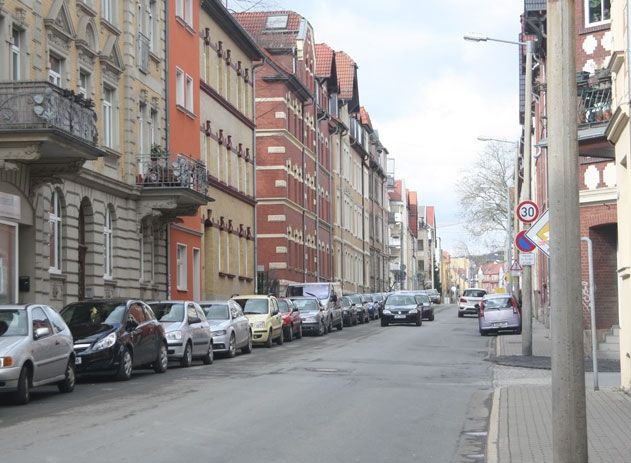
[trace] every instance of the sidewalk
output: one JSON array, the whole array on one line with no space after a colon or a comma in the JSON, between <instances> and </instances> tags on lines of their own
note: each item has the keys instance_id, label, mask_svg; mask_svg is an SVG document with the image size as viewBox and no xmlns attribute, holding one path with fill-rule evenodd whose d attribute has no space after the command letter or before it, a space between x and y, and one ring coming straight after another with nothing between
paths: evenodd
<instances>
[{"instance_id":1,"label":"sidewalk","mask_svg":"<svg viewBox=\"0 0 631 463\"><path fill-rule=\"evenodd\" d=\"M538 320L533 320L533 359L521 358L521 336L505 335L496 337L496 357L492 359L498 365L494 367L494 390L487 447L487 463L494 463L534 463L552 462L551 395L551 375L549 369L551 343L548 330ZM618 390L619 376L614 362L607 365L609 372L599 374L600 391L593 391L591 373L586 373L586 391L589 457L590 463L623 463L631 461L631 440L628 435L631 425L631 397Z\"/></svg>"}]
</instances>

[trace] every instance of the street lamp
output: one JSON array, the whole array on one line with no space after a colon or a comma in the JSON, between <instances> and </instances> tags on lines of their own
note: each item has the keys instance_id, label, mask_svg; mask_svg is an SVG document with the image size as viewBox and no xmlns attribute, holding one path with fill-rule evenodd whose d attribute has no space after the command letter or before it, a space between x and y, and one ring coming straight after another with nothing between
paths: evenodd
<instances>
[{"instance_id":1,"label":"street lamp","mask_svg":"<svg viewBox=\"0 0 631 463\"><path fill-rule=\"evenodd\" d=\"M464 39L469 41L480 42L492 41L522 46L526 45L525 105L524 128L524 175L522 193L522 200L531 200L531 153L532 143L531 139L532 125L532 74L534 41L530 40L525 41L513 41L498 39L477 35L465 35ZM523 269L522 284L522 355L527 356L532 356L532 268L526 264Z\"/></svg>"}]
</instances>

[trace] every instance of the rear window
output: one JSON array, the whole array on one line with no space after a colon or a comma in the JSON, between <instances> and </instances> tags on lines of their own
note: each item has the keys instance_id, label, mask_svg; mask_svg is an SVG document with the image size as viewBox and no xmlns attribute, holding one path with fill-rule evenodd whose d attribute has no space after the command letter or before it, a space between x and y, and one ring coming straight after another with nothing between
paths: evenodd
<instances>
[{"instance_id":1,"label":"rear window","mask_svg":"<svg viewBox=\"0 0 631 463\"><path fill-rule=\"evenodd\" d=\"M487 299L484 303L484 311L493 310L509 310L513 308L513 303L511 298L507 297L505 298L497 298Z\"/></svg>"},{"instance_id":2,"label":"rear window","mask_svg":"<svg viewBox=\"0 0 631 463\"><path fill-rule=\"evenodd\" d=\"M486 295L486 291L482 290L465 290L463 294L463 296L468 297L477 297L481 298L485 296Z\"/></svg>"}]
</instances>

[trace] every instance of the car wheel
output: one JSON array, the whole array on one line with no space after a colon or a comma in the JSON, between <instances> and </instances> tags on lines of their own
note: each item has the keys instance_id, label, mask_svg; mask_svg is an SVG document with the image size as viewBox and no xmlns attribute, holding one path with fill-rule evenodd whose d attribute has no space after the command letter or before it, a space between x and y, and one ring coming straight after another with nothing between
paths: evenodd
<instances>
[{"instance_id":1,"label":"car wheel","mask_svg":"<svg viewBox=\"0 0 631 463\"><path fill-rule=\"evenodd\" d=\"M331 333L333 328L332 320L330 317L328 322L327 329L327 333Z\"/></svg>"},{"instance_id":2,"label":"car wheel","mask_svg":"<svg viewBox=\"0 0 631 463\"><path fill-rule=\"evenodd\" d=\"M277 345L283 345L284 341L284 332L281 326L280 335L276 340Z\"/></svg>"},{"instance_id":3,"label":"car wheel","mask_svg":"<svg viewBox=\"0 0 631 463\"><path fill-rule=\"evenodd\" d=\"M522 331L522 328L521 327L519 328L516 330L515 329L515 334L520 335L521 335Z\"/></svg>"},{"instance_id":4,"label":"car wheel","mask_svg":"<svg viewBox=\"0 0 631 463\"><path fill-rule=\"evenodd\" d=\"M180 361L180 366L184 368L187 368L191 366L192 362L192 350L191 343L187 342L183 356Z\"/></svg>"},{"instance_id":5,"label":"car wheel","mask_svg":"<svg viewBox=\"0 0 631 463\"><path fill-rule=\"evenodd\" d=\"M212 340L209 344L208 350L206 354L202 357L202 361L204 365L209 365L213 363L214 359L214 353L212 345Z\"/></svg>"},{"instance_id":6,"label":"car wheel","mask_svg":"<svg viewBox=\"0 0 631 463\"><path fill-rule=\"evenodd\" d=\"M339 324L337 326L337 330L339 331L343 330L344 325L343 320L340 320Z\"/></svg>"},{"instance_id":7,"label":"car wheel","mask_svg":"<svg viewBox=\"0 0 631 463\"><path fill-rule=\"evenodd\" d=\"M30 367L24 366L21 370L17 385L17 389L12 395L12 400L14 404L23 405L27 404L30 400L30 375L31 377Z\"/></svg>"},{"instance_id":8,"label":"car wheel","mask_svg":"<svg viewBox=\"0 0 631 463\"><path fill-rule=\"evenodd\" d=\"M288 334L286 337L285 341L287 342L291 342L293 339L293 333L294 329L293 325L290 325L288 332Z\"/></svg>"},{"instance_id":9,"label":"car wheel","mask_svg":"<svg viewBox=\"0 0 631 463\"><path fill-rule=\"evenodd\" d=\"M296 338L298 339L302 339L302 322L299 326L298 332L296 334Z\"/></svg>"},{"instance_id":10,"label":"car wheel","mask_svg":"<svg viewBox=\"0 0 631 463\"><path fill-rule=\"evenodd\" d=\"M252 333L250 332L248 332L248 341L246 345L242 349L242 353L248 354L252 352Z\"/></svg>"},{"instance_id":11,"label":"car wheel","mask_svg":"<svg viewBox=\"0 0 631 463\"><path fill-rule=\"evenodd\" d=\"M386 320L382 319L381 320L381 325L382 327L386 327L388 326L388 322Z\"/></svg>"},{"instance_id":12,"label":"car wheel","mask_svg":"<svg viewBox=\"0 0 631 463\"><path fill-rule=\"evenodd\" d=\"M72 356L68 361L66 368L64 381L63 380L56 384L60 392L65 393L69 393L73 391L75 386L75 361Z\"/></svg>"},{"instance_id":13,"label":"car wheel","mask_svg":"<svg viewBox=\"0 0 631 463\"><path fill-rule=\"evenodd\" d=\"M266 348L271 348L272 346L273 341L272 338L272 332L271 328L268 332L268 336L265 345Z\"/></svg>"},{"instance_id":14,"label":"car wheel","mask_svg":"<svg viewBox=\"0 0 631 463\"><path fill-rule=\"evenodd\" d=\"M234 332L230 335L228 350L227 355L230 358L234 358L236 355L236 338Z\"/></svg>"},{"instance_id":15,"label":"car wheel","mask_svg":"<svg viewBox=\"0 0 631 463\"><path fill-rule=\"evenodd\" d=\"M133 367L132 356L130 352L126 347L121 355L121 359L118 371L117 370L116 378L121 381L126 381L130 379L132 375Z\"/></svg>"},{"instance_id":16,"label":"car wheel","mask_svg":"<svg viewBox=\"0 0 631 463\"><path fill-rule=\"evenodd\" d=\"M326 328L323 321L320 321L319 329L317 334L319 335L317 336L323 336L325 333L326 335Z\"/></svg>"},{"instance_id":17,"label":"car wheel","mask_svg":"<svg viewBox=\"0 0 631 463\"><path fill-rule=\"evenodd\" d=\"M433 313L429 316L428 320L429 318L429 321L434 321L434 315Z\"/></svg>"},{"instance_id":18,"label":"car wheel","mask_svg":"<svg viewBox=\"0 0 631 463\"><path fill-rule=\"evenodd\" d=\"M419 313L419 316L416 322L416 326L421 326L422 324L422 319Z\"/></svg>"},{"instance_id":19,"label":"car wheel","mask_svg":"<svg viewBox=\"0 0 631 463\"><path fill-rule=\"evenodd\" d=\"M463 318L463 313L459 312L458 314L458 318Z\"/></svg>"},{"instance_id":20,"label":"car wheel","mask_svg":"<svg viewBox=\"0 0 631 463\"><path fill-rule=\"evenodd\" d=\"M157 358L153 365L154 372L159 373L163 373L167 371L168 365L168 357L167 348L165 344L161 342L160 345Z\"/></svg>"},{"instance_id":21,"label":"car wheel","mask_svg":"<svg viewBox=\"0 0 631 463\"><path fill-rule=\"evenodd\" d=\"M480 330L480 335L483 336L487 336L488 334L486 331Z\"/></svg>"}]
</instances>

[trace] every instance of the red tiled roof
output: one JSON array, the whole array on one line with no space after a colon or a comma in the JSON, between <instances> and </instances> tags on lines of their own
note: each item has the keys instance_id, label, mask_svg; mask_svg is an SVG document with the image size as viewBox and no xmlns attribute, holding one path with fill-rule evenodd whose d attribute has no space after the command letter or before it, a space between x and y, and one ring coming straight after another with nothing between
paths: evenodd
<instances>
[{"instance_id":1,"label":"red tiled roof","mask_svg":"<svg viewBox=\"0 0 631 463\"><path fill-rule=\"evenodd\" d=\"M323 78L327 78L331 76L333 62L334 56L334 50L330 46L325 43L315 44L316 66L316 77Z\"/></svg>"},{"instance_id":2,"label":"red tiled roof","mask_svg":"<svg viewBox=\"0 0 631 463\"><path fill-rule=\"evenodd\" d=\"M415 191L409 191L408 194L408 201L411 207L412 206L417 206L418 201L417 198L417 192Z\"/></svg>"},{"instance_id":3,"label":"red tiled roof","mask_svg":"<svg viewBox=\"0 0 631 463\"><path fill-rule=\"evenodd\" d=\"M481 266L482 273L485 275L498 275L503 269L503 264L501 263L486 263Z\"/></svg>"},{"instance_id":4,"label":"red tiled roof","mask_svg":"<svg viewBox=\"0 0 631 463\"><path fill-rule=\"evenodd\" d=\"M402 180L395 180L394 190L390 192L389 191L389 196L390 200L395 201L401 201L402 197Z\"/></svg>"},{"instance_id":5,"label":"red tiled roof","mask_svg":"<svg viewBox=\"0 0 631 463\"><path fill-rule=\"evenodd\" d=\"M354 85L356 70L356 64L349 55L342 51L337 51L335 54L335 60L338 77L338 81L340 86L340 98L344 100L348 100L352 99L354 91Z\"/></svg>"},{"instance_id":6,"label":"red tiled roof","mask_svg":"<svg viewBox=\"0 0 631 463\"><path fill-rule=\"evenodd\" d=\"M369 114L365 108L366 107L361 106L360 109L360 121L362 125L364 125L368 126L372 129L372 125Z\"/></svg>"},{"instance_id":7,"label":"red tiled roof","mask_svg":"<svg viewBox=\"0 0 631 463\"><path fill-rule=\"evenodd\" d=\"M426 209L426 215L425 219L427 224L431 227L435 227L435 210L434 206L427 206Z\"/></svg>"},{"instance_id":8,"label":"red tiled roof","mask_svg":"<svg viewBox=\"0 0 631 463\"><path fill-rule=\"evenodd\" d=\"M304 18L296 12L285 10L283 11L247 12L238 12L233 14L235 18L241 25L252 37L256 41L258 45L264 48L294 48L296 37L299 31L301 22ZM285 28L267 28L267 18L273 16L283 16L287 15L287 23Z\"/></svg>"}]
</instances>

